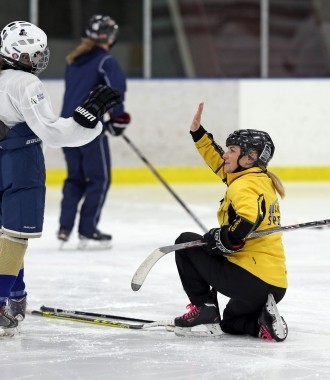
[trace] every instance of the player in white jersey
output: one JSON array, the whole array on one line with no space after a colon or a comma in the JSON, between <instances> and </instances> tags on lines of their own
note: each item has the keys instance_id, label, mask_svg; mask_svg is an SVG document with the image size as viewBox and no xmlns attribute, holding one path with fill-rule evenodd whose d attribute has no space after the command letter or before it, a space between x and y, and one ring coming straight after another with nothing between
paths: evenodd
<instances>
[{"instance_id":1,"label":"player in white jersey","mask_svg":"<svg viewBox=\"0 0 330 380\"><path fill-rule=\"evenodd\" d=\"M95 139L102 132L102 125L99 120L107 110L120 103L120 93L108 86L100 86L93 91L81 106L77 107L72 117L65 118L57 117L53 112L49 96L37 75L46 68L49 60L49 51L46 34L40 28L26 21L14 21L4 27L1 32L0 65L0 224L0 335L13 335L25 316L27 294L24 281L24 258L29 238L38 238L42 235L45 201L45 165L42 144L52 147L81 146Z\"/></svg>"}]
</instances>

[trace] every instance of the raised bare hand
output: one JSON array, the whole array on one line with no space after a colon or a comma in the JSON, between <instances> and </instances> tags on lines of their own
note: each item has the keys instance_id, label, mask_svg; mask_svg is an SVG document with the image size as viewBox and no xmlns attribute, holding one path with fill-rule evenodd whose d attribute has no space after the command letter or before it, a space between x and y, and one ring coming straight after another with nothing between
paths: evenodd
<instances>
[{"instance_id":1,"label":"raised bare hand","mask_svg":"<svg viewBox=\"0 0 330 380\"><path fill-rule=\"evenodd\" d=\"M201 122L201 118L203 110L204 103L202 102L203 103L199 103L198 109L192 121L192 123L190 129L193 132L197 131L199 129Z\"/></svg>"}]
</instances>

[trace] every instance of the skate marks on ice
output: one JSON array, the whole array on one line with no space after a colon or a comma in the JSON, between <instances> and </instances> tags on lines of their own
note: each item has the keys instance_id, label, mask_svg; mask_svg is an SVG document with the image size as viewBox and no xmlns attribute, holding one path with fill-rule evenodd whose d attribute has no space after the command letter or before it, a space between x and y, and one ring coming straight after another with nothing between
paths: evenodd
<instances>
[{"instance_id":1,"label":"skate marks on ice","mask_svg":"<svg viewBox=\"0 0 330 380\"><path fill-rule=\"evenodd\" d=\"M77 239L78 240L70 241L70 240L66 242L64 241L58 240L58 250L61 251L104 251L111 250L113 246L113 245L112 241L108 242L96 242L92 240L84 240L80 241Z\"/></svg>"},{"instance_id":2,"label":"skate marks on ice","mask_svg":"<svg viewBox=\"0 0 330 380\"><path fill-rule=\"evenodd\" d=\"M324 336L316 340L310 335L309 357L306 357L306 334L291 330L293 338L288 337L285 343L265 342L255 338L224 335L218 338L196 338L178 337L164 330L136 330L108 329L101 326L92 326L42 318L37 318L27 315L28 328L22 329L21 336L7 339L6 355L0 356L0 366L15 375L12 379L20 379L19 375L42 380L46 376L48 380L77 378L86 380L92 376L98 380L109 379L109 372L113 380L128 380L137 377L149 380L157 378L163 380L177 379L192 380L202 379L211 380L217 377L228 379L257 379L286 379L327 378L329 368L324 361L326 357L324 350L328 345ZM320 351L311 349L318 345ZM21 356L22 349L25 354Z\"/></svg>"},{"instance_id":3,"label":"skate marks on ice","mask_svg":"<svg viewBox=\"0 0 330 380\"><path fill-rule=\"evenodd\" d=\"M144 380L213 380L217 378L244 380L298 380L330 378L330 341L328 333L330 322L330 303L327 290L330 286L329 229L300 232L284 235L289 275L289 290L278 308L290 327L288 338L282 343L264 342L255 338L224 335L218 338L189 338L176 336L162 327L142 330L114 328L44 318L27 315L20 335L1 339L0 366L3 380L31 379L36 380L74 379L85 380L131 380L138 377ZM168 255L152 271L145 286L138 292L131 291L130 284L134 271L152 249L173 242L182 231L190 230L198 232L195 226L171 199L167 200L163 189L152 185L150 189L137 187L121 189L114 187L104 210L102 226L113 233L115 240L112 250L100 252L59 252L56 234L60 191L53 204L48 203L43 239L32 239L25 261L26 279L29 294L28 309L38 308L42 304L59 305L66 308L149 318L153 320L174 317L180 314L187 300L179 282L173 256ZM323 191L310 185L304 193L298 185L293 192L289 185L282 209L286 224L330 217L325 206L330 203L330 187ZM190 186L175 187L208 226L216 224L215 211L218 205L219 186ZM127 214L135 223L127 240ZM219 298L220 306L224 306L226 300Z\"/></svg>"}]
</instances>

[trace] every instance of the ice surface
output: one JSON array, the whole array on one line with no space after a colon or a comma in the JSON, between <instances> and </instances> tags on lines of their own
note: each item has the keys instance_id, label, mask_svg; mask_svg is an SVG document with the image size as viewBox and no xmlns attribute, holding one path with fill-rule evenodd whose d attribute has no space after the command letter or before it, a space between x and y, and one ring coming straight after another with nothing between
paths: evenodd
<instances>
[{"instance_id":1,"label":"ice surface","mask_svg":"<svg viewBox=\"0 0 330 380\"><path fill-rule=\"evenodd\" d=\"M180 338L160 327L149 330L130 330L57 320L28 315L22 327L22 334L13 338L0 339L0 376L2 380L44 379L51 380L104 380L153 379L164 380L265 379L269 380L290 379L330 379L330 228L286 232L284 236L289 276L289 290L278 308L288 323L289 333L287 340L282 343L265 342L251 337L224 336L220 338ZM174 243L175 238L183 231L201 232L199 227L167 190L160 185L147 186L113 186L104 209L100 226L103 231L112 233L114 238L113 249L105 251L75 251L77 240L75 233L66 250L60 251L56 237L61 189L48 188L44 236L31 242L25 260L29 310L38 309L42 305L155 320L172 318L184 313L188 301L180 285L172 252L162 258L151 271L138 292L132 292L130 284L132 275L143 260L156 248ZM330 218L330 184L298 184L287 184L287 197L282 203L283 225ZM192 211L209 228L216 226L216 211L225 187L221 185L177 185L172 187ZM228 299L219 295L220 307L224 306Z\"/></svg>"}]
</instances>

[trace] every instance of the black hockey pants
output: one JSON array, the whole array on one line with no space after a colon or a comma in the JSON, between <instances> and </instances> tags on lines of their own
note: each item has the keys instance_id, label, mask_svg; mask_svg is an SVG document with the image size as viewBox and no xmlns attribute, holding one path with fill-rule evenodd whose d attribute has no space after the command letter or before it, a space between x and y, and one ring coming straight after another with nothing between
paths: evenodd
<instances>
[{"instance_id":1,"label":"black hockey pants","mask_svg":"<svg viewBox=\"0 0 330 380\"><path fill-rule=\"evenodd\" d=\"M175 256L178 270L183 287L191 303L197 306L199 306L213 298L210 287L222 294L230 299L223 312L221 323L221 327L224 332L237 335L246 334L257 337L259 332L258 319L262 308L266 303L268 294L272 293L277 303L285 296L286 289L273 286L263 281L242 268L230 262L221 255L211 256L200 247L176 251ZM198 234L189 232L184 232L176 240L176 244L195 240L199 240L203 237Z\"/></svg>"}]
</instances>

